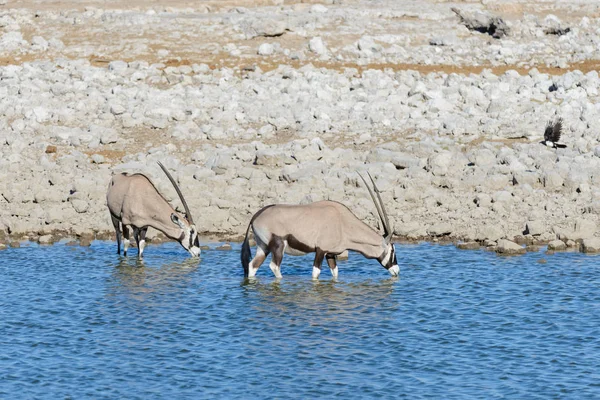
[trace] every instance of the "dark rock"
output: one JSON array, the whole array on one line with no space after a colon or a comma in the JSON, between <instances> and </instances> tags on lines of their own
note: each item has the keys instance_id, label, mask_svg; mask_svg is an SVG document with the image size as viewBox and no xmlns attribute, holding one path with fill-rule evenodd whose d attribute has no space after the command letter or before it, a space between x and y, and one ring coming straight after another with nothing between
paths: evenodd
<instances>
[{"instance_id":1,"label":"dark rock","mask_svg":"<svg viewBox=\"0 0 600 400\"><path fill-rule=\"evenodd\" d=\"M485 33L497 39L499 39L509 34L510 29L504 21L500 17L488 15L481 12L472 12L460 10L454 7L450 9L460 18L462 24L466 26L469 30L473 30L481 33Z\"/></svg>"},{"instance_id":2,"label":"dark rock","mask_svg":"<svg viewBox=\"0 0 600 400\"><path fill-rule=\"evenodd\" d=\"M473 241L471 242L461 243L457 244L457 248L463 250L475 250L480 248L480 244L477 242Z\"/></svg>"}]
</instances>

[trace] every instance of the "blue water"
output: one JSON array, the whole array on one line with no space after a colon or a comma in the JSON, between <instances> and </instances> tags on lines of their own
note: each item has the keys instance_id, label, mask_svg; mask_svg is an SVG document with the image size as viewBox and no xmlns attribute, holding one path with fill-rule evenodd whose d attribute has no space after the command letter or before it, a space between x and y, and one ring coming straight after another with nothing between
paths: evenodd
<instances>
[{"instance_id":1,"label":"blue water","mask_svg":"<svg viewBox=\"0 0 600 400\"><path fill-rule=\"evenodd\" d=\"M312 257L285 257L282 269L284 279L277 281L265 262L255 282L244 282L238 251L203 250L201 262L191 260L177 244L147 247L144 263L115 255L115 243L96 242L89 248L63 246L11 248L0 252L0 399L51 398L138 399L191 398L376 398L493 399L600 398L600 257L573 253L546 255L542 252L507 258L483 251L460 251L449 245L397 245L401 276L394 280L374 261L352 254L349 261L340 263L338 282L333 282L325 265L319 282L311 281Z\"/></svg>"}]
</instances>

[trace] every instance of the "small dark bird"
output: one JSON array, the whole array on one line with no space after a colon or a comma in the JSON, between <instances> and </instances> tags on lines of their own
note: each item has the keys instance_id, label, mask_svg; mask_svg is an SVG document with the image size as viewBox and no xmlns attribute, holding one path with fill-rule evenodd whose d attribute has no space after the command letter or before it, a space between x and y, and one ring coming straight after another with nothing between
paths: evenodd
<instances>
[{"instance_id":1,"label":"small dark bird","mask_svg":"<svg viewBox=\"0 0 600 400\"><path fill-rule=\"evenodd\" d=\"M567 146L564 144L559 142L562 132L562 125L563 121L560 117L554 121L549 121L546 126L544 134L544 139L541 143L549 147L558 148L564 148Z\"/></svg>"}]
</instances>

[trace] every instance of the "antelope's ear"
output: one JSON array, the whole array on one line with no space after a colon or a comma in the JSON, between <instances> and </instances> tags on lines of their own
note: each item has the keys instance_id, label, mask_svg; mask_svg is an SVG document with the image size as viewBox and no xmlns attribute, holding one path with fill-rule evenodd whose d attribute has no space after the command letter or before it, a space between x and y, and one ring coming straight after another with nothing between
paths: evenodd
<instances>
[{"instance_id":1,"label":"antelope's ear","mask_svg":"<svg viewBox=\"0 0 600 400\"><path fill-rule=\"evenodd\" d=\"M183 229L184 227L184 225L177 215L174 213L172 213L171 216L171 221L178 226Z\"/></svg>"}]
</instances>

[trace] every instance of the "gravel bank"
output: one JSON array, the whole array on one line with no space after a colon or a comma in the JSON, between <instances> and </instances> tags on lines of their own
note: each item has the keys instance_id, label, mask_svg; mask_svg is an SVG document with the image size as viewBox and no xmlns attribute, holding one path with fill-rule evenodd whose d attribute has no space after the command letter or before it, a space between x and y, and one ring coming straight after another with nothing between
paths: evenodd
<instances>
[{"instance_id":1,"label":"gravel bank","mask_svg":"<svg viewBox=\"0 0 600 400\"><path fill-rule=\"evenodd\" d=\"M586 5L575 8L538 3L459 4L464 15L482 21L495 16L506 22L507 34L499 39L468 28L451 9L452 3L394 2L312 4L273 2L252 9L245 3L210 3L188 8L177 2L161 8L115 2L105 11L92 1L76 6L66 1L39 8L32 2L19 3L16 10L8 0L0 9L0 236L14 238L26 235L47 242L57 233L86 237L113 232L105 203L106 187L113 171L146 172L170 201L177 197L155 162L161 160L177 177L202 232L235 239L244 232L251 215L265 204L337 200L349 206L357 216L377 225L372 204L355 171L367 169L376 179L398 235L404 239L440 238L494 244L502 238L535 245L557 239L578 243L599 236L600 194L600 120L598 63L599 6ZM563 117L565 150L540 145L547 120ZM73 35L73 25L85 26L84 34Z\"/></svg>"}]
</instances>

